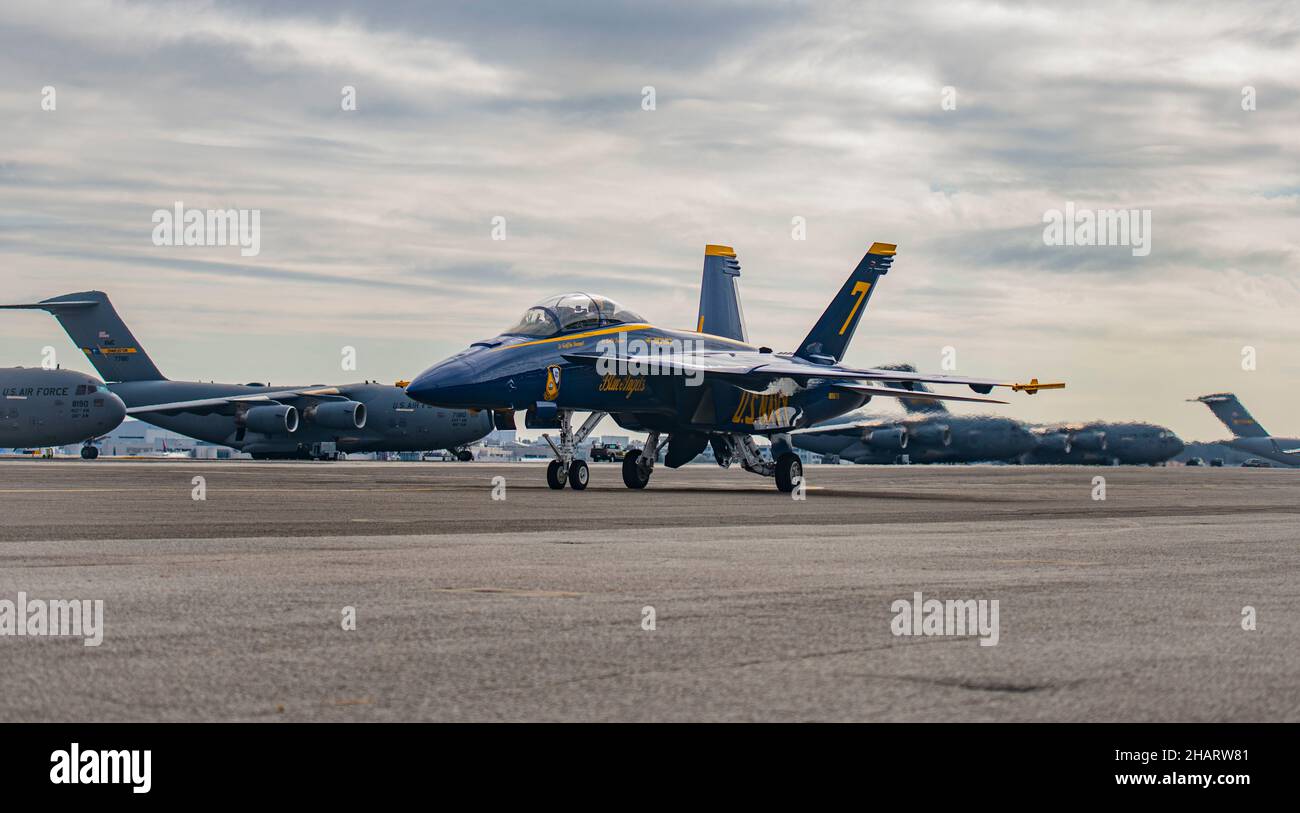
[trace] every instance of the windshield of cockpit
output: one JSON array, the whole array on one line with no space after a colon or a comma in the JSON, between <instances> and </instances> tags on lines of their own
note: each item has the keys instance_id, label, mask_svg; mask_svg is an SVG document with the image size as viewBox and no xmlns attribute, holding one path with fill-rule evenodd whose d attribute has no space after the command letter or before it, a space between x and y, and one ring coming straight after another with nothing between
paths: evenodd
<instances>
[{"instance_id":1,"label":"windshield of cockpit","mask_svg":"<svg viewBox=\"0 0 1300 813\"><path fill-rule=\"evenodd\" d=\"M580 293L556 295L529 308L517 324L503 332L510 334L534 337L548 337L559 333L594 328L606 325L640 322L644 321L641 316L604 297Z\"/></svg>"}]
</instances>

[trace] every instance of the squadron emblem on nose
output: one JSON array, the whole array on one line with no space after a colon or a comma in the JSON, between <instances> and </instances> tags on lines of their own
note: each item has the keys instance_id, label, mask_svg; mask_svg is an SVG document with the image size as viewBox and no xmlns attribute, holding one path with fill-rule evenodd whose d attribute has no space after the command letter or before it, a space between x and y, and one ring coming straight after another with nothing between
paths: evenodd
<instances>
[{"instance_id":1,"label":"squadron emblem on nose","mask_svg":"<svg viewBox=\"0 0 1300 813\"><path fill-rule=\"evenodd\" d=\"M561 367L557 364L547 366L546 384L544 394L544 400L549 401L554 401L558 396L560 388L561 374Z\"/></svg>"}]
</instances>

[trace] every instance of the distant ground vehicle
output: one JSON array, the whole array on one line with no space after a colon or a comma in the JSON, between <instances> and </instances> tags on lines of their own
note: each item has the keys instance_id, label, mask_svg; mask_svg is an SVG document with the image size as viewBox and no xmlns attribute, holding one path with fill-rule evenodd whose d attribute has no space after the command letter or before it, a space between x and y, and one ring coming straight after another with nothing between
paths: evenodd
<instances>
[{"instance_id":1,"label":"distant ground vehicle","mask_svg":"<svg viewBox=\"0 0 1300 813\"><path fill-rule=\"evenodd\" d=\"M1274 467L1269 462L1258 458L1249 458L1241 464L1242 467L1259 468L1269 468Z\"/></svg>"},{"instance_id":2,"label":"distant ground vehicle","mask_svg":"<svg viewBox=\"0 0 1300 813\"><path fill-rule=\"evenodd\" d=\"M590 456L591 462L618 462L622 460L626 450L624 447L616 443L608 444L596 444L592 446Z\"/></svg>"},{"instance_id":3,"label":"distant ground vehicle","mask_svg":"<svg viewBox=\"0 0 1300 813\"><path fill-rule=\"evenodd\" d=\"M467 449L462 449L453 450L444 450L428 451L424 452L421 458L424 461L444 461L449 462L453 461L468 462L474 460L474 454Z\"/></svg>"}]
</instances>

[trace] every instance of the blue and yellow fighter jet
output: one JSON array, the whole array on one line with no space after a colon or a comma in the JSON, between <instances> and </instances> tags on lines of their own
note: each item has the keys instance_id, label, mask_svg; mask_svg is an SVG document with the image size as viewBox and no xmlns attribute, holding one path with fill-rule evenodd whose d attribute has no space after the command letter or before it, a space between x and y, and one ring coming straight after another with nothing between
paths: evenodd
<instances>
[{"instance_id":1,"label":"blue and yellow fighter jet","mask_svg":"<svg viewBox=\"0 0 1300 813\"><path fill-rule=\"evenodd\" d=\"M436 406L493 410L498 428L513 428L516 411L526 411L526 427L559 429L558 440L543 434L555 457L546 470L550 488L586 489L589 477L587 463L575 456L577 447L606 415L626 430L648 433L645 448L628 452L621 467L626 487L644 489L662 450L667 467L679 468L711 445L717 462L725 467L736 461L748 472L775 478L780 491L791 492L803 476L799 458L789 451L766 461L752 436L782 434L854 411L876 396L1007 403L986 398L918 392L904 387L907 382L966 385L983 395L1000 386L1031 394L1064 384L1006 383L992 380L840 365L876 283L892 264L897 246L875 242L796 351L784 354L737 339L704 332L705 313L695 331L659 328L612 300L583 292L550 297L529 308L517 323L494 338L480 341L423 372L406 389L412 399ZM706 279L711 265L737 264L731 247L711 245L706 248ZM574 412L591 413L578 430L570 425Z\"/></svg>"}]
</instances>

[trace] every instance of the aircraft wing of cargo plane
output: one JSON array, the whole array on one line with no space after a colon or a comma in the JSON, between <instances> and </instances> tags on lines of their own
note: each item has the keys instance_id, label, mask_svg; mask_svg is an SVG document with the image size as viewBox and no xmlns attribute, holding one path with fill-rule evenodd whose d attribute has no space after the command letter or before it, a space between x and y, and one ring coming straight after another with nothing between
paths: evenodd
<instances>
[{"instance_id":1,"label":"aircraft wing of cargo plane","mask_svg":"<svg viewBox=\"0 0 1300 813\"><path fill-rule=\"evenodd\" d=\"M259 392L243 395L237 395L150 404L127 408L127 414L132 415L152 413L173 413L188 412L197 414L212 413L229 406L274 403L304 399L325 399L343 401L347 400L338 387L311 387L305 388Z\"/></svg>"},{"instance_id":2,"label":"aircraft wing of cargo plane","mask_svg":"<svg viewBox=\"0 0 1300 813\"><path fill-rule=\"evenodd\" d=\"M736 461L751 473L774 477L780 491L791 491L803 475L798 456L786 451L774 461L764 460L752 436L785 433L853 411L876 396L1006 403L992 399L921 392L889 385L901 381L967 386L983 395L1000 386L1029 394L1065 386L1057 383L1007 383L997 380L840 365L875 284L891 267L897 249L893 244L874 243L796 351L781 354L734 337L745 335L739 309L723 312L724 336L703 332L711 317L702 306L697 332L659 328L610 299L584 293L563 294L543 301L529 309L515 326L425 370L406 390L413 399L442 407L491 409L499 414L499 425L512 426L515 411L525 410L527 427L560 429L559 443L544 435L554 455L546 476L551 489L587 487L588 465L576 457L576 448L607 414L625 429L649 433L645 451L632 450L623 460L623 480L630 489L646 486L660 450L666 447L665 465L676 469L711 445L720 464ZM734 260L735 252L724 246L708 246L706 256ZM592 413L576 432L569 425L575 411Z\"/></svg>"}]
</instances>

